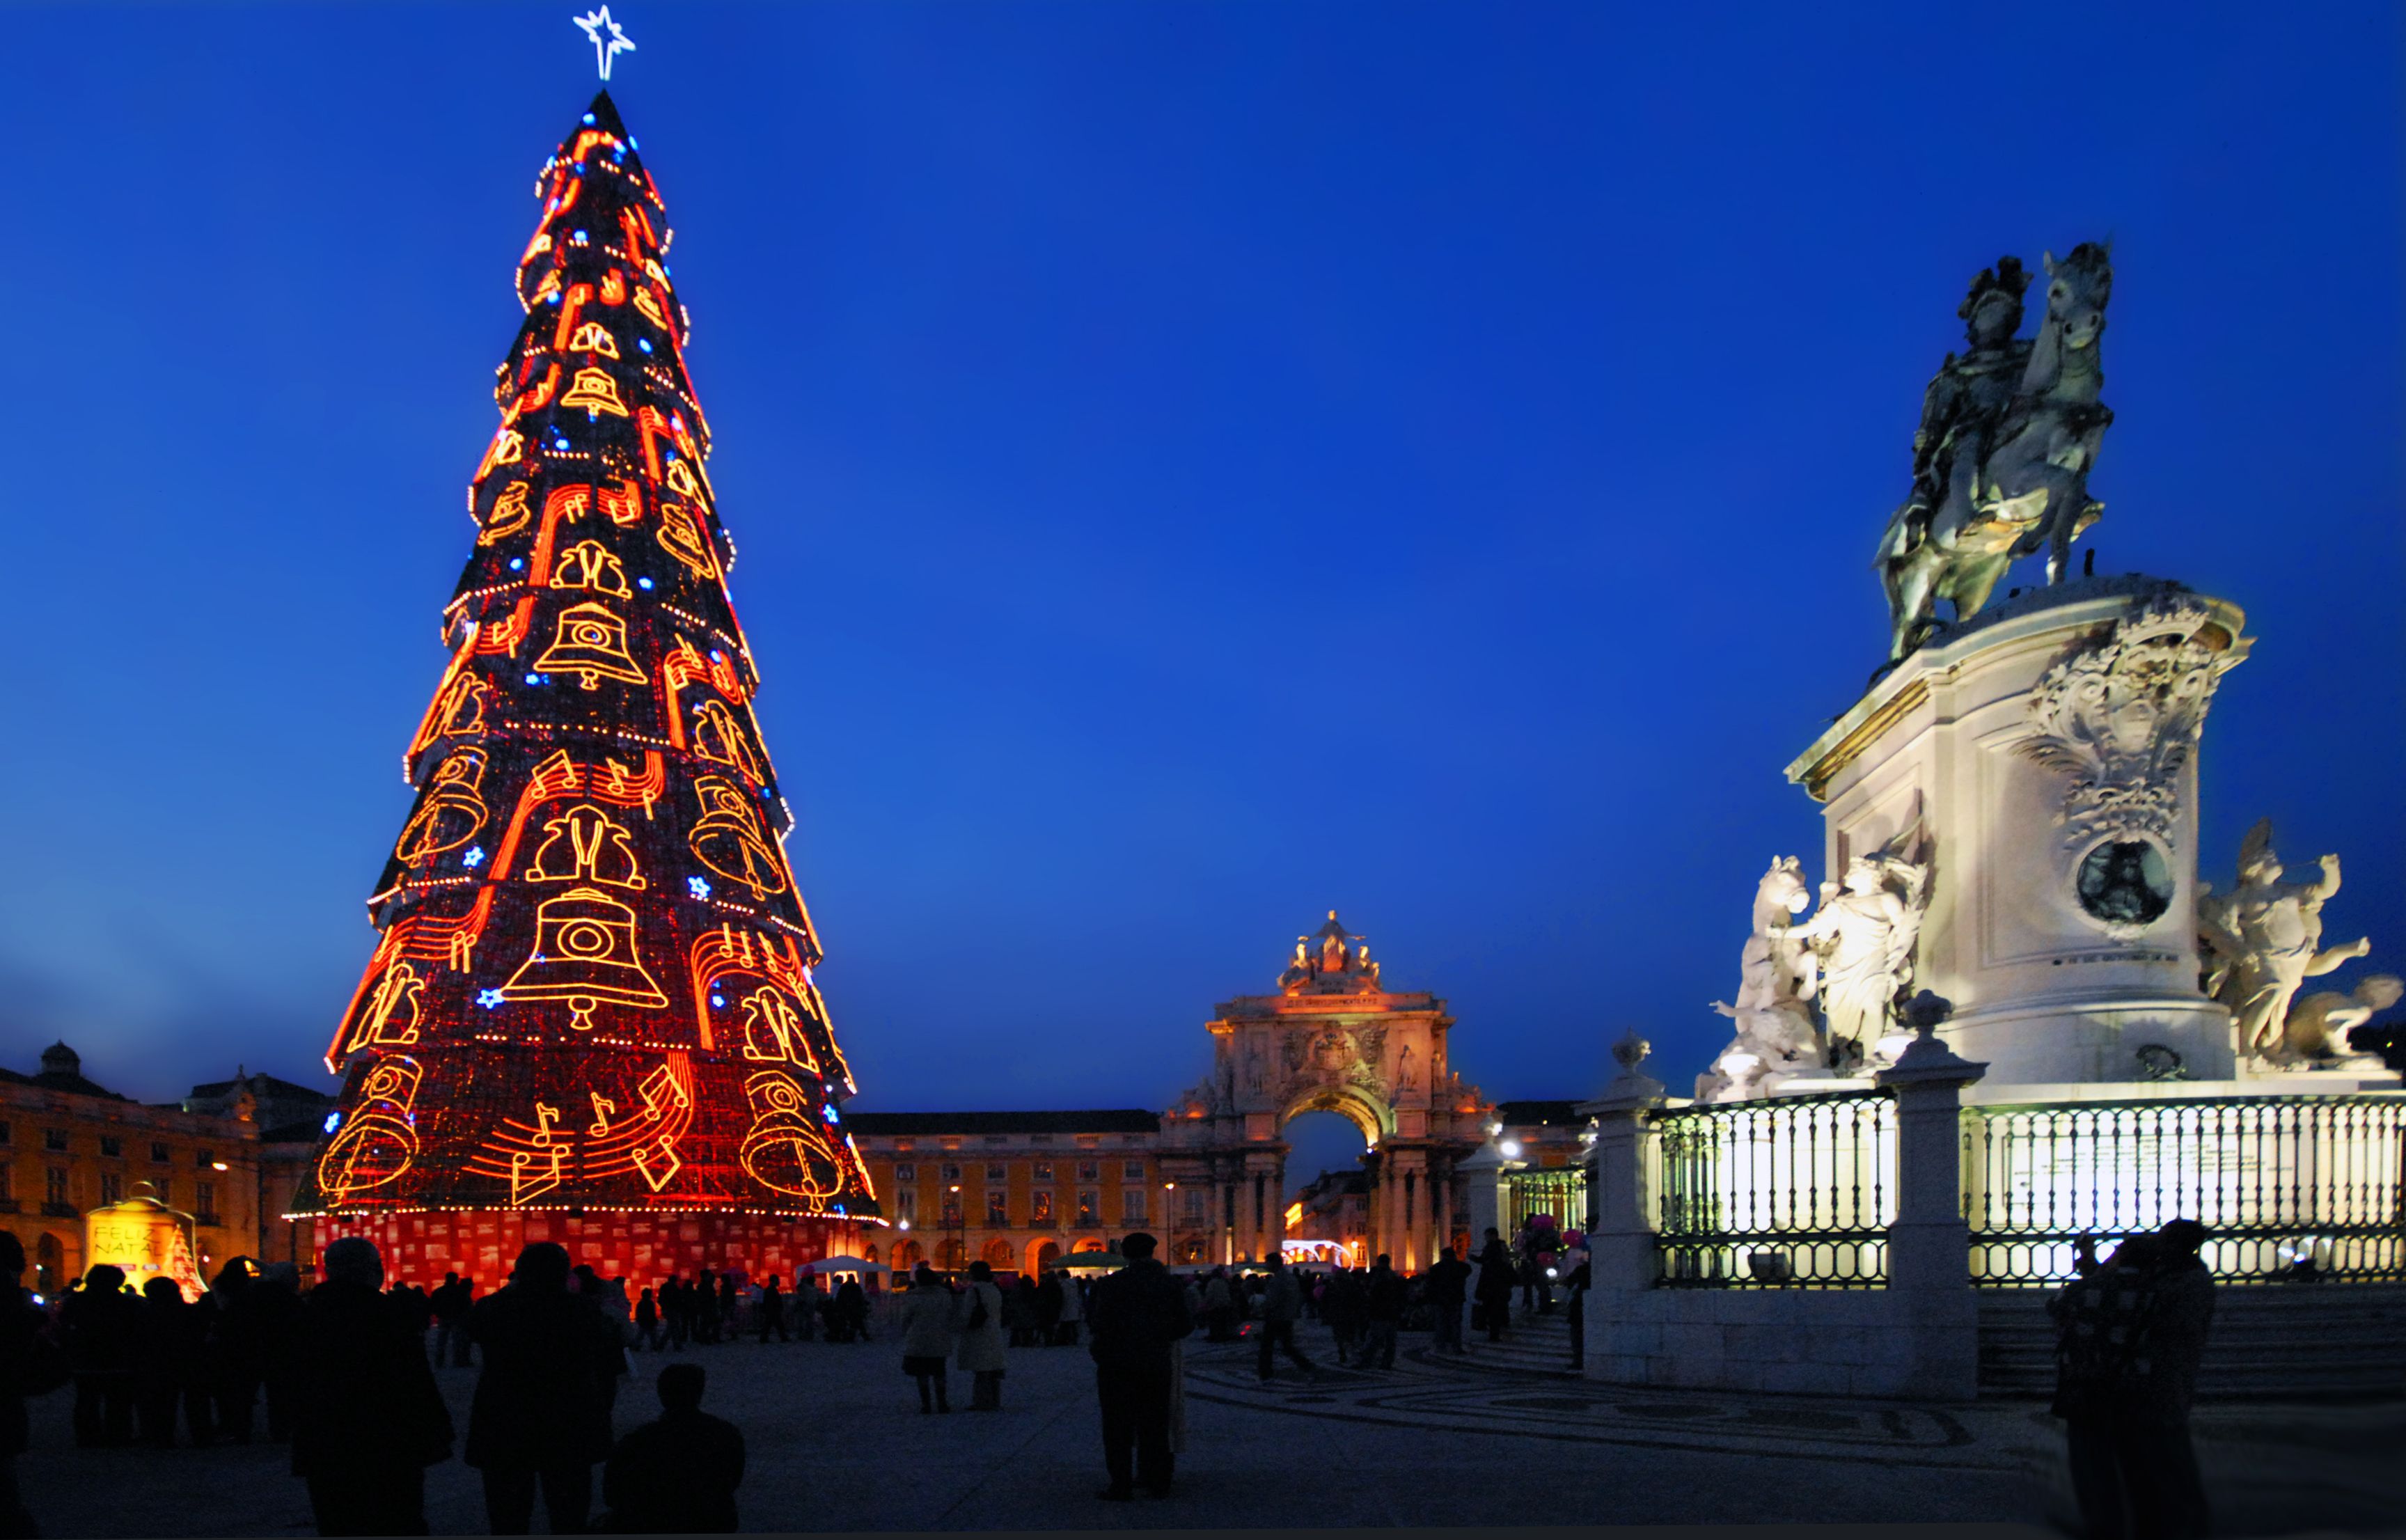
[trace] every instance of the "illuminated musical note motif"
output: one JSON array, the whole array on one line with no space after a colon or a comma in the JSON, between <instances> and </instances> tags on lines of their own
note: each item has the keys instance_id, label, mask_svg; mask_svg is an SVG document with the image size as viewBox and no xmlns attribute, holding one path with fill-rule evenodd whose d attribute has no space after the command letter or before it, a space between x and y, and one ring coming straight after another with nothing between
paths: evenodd
<instances>
[{"instance_id":1,"label":"illuminated musical note motif","mask_svg":"<svg viewBox=\"0 0 2406 1540\"><path fill-rule=\"evenodd\" d=\"M605 413L624 417L630 414L619 397L615 381L607 372L596 365L579 369L570 389L559 401L562 408L582 408L590 413Z\"/></svg>"},{"instance_id":2,"label":"illuminated musical note motif","mask_svg":"<svg viewBox=\"0 0 2406 1540\"><path fill-rule=\"evenodd\" d=\"M517 481L510 484L496 500L484 521L477 542L481 546L492 544L525 529L532 516L529 503L529 483Z\"/></svg>"},{"instance_id":3,"label":"illuminated musical note motif","mask_svg":"<svg viewBox=\"0 0 2406 1540\"><path fill-rule=\"evenodd\" d=\"M494 469L500 465L519 462L525 443L522 435L505 424L499 430L472 481L480 483Z\"/></svg>"},{"instance_id":4,"label":"illuminated musical note motif","mask_svg":"<svg viewBox=\"0 0 2406 1540\"><path fill-rule=\"evenodd\" d=\"M511 1204L517 1206L559 1184L563 1177L565 1151L557 1147L539 1151L518 1151L511 1154Z\"/></svg>"},{"instance_id":5,"label":"illuminated musical note motif","mask_svg":"<svg viewBox=\"0 0 2406 1540\"><path fill-rule=\"evenodd\" d=\"M640 522L643 513L643 503L639 483L626 478L615 486L604 484L596 488L602 510L616 525L624 528Z\"/></svg>"},{"instance_id":6,"label":"illuminated musical note motif","mask_svg":"<svg viewBox=\"0 0 2406 1540\"><path fill-rule=\"evenodd\" d=\"M600 602L587 602L565 609L558 617L555 641L534 665L538 671L575 673L585 689L594 689L602 677L634 684L644 684L644 676L628 654L626 622Z\"/></svg>"},{"instance_id":7,"label":"illuminated musical note motif","mask_svg":"<svg viewBox=\"0 0 2406 1540\"><path fill-rule=\"evenodd\" d=\"M489 813L481 795L481 784L487 766L483 751L465 746L453 752L437 767L419 803L396 843L395 855L404 865L414 865L432 855L466 844L485 824Z\"/></svg>"},{"instance_id":8,"label":"illuminated musical note motif","mask_svg":"<svg viewBox=\"0 0 2406 1540\"><path fill-rule=\"evenodd\" d=\"M616 1102L604 1096L598 1091L590 1091L588 1095L595 1113L595 1120L587 1130L588 1134L596 1136L607 1135L610 1131L609 1115L616 1110Z\"/></svg>"},{"instance_id":9,"label":"illuminated musical note motif","mask_svg":"<svg viewBox=\"0 0 2406 1540\"><path fill-rule=\"evenodd\" d=\"M839 1158L809 1110L809 1098L789 1074L771 1069L749 1078L743 1087L756 1119L738 1153L745 1172L771 1190L808 1199L823 1199L842 1190L843 1175Z\"/></svg>"},{"instance_id":10,"label":"illuminated musical note motif","mask_svg":"<svg viewBox=\"0 0 2406 1540\"><path fill-rule=\"evenodd\" d=\"M688 844L698 858L715 872L750 888L756 900L787 888L783 859L765 836L757 812L745 794L725 777L701 776L694 785L702 812L688 834Z\"/></svg>"},{"instance_id":11,"label":"illuminated musical note motif","mask_svg":"<svg viewBox=\"0 0 2406 1540\"><path fill-rule=\"evenodd\" d=\"M614 268L605 273L601 288L600 295L604 304L616 305L625 303L629 292L624 274L617 269ZM608 356L615 358L618 356L613 344Z\"/></svg>"},{"instance_id":12,"label":"illuminated musical note motif","mask_svg":"<svg viewBox=\"0 0 2406 1540\"><path fill-rule=\"evenodd\" d=\"M623 599L631 597L621 563L597 542L589 539L576 544L560 555L550 577L551 587L587 589Z\"/></svg>"},{"instance_id":13,"label":"illuminated musical note motif","mask_svg":"<svg viewBox=\"0 0 2406 1540\"><path fill-rule=\"evenodd\" d=\"M346 1204L361 1192L393 1183L411 1166L419 1148L413 1107L422 1075L421 1067L407 1057L393 1054L377 1062L361 1080L356 1100L318 1162L317 1183L331 1203Z\"/></svg>"},{"instance_id":14,"label":"illuminated musical note motif","mask_svg":"<svg viewBox=\"0 0 2406 1540\"><path fill-rule=\"evenodd\" d=\"M639 870L628 831L590 803L579 803L545 823L546 837L524 874L528 882L580 882L639 890L648 885Z\"/></svg>"},{"instance_id":15,"label":"illuminated musical note motif","mask_svg":"<svg viewBox=\"0 0 2406 1540\"><path fill-rule=\"evenodd\" d=\"M580 324L569 344L569 350L592 353L602 357L616 359L620 356L616 340L605 325L598 321L585 321ZM607 301L607 286L605 282L604 298ZM619 282L623 297L623 281ZM617 279L615 272L610 278Z\"/></svg>"},{"instance_id":16,"label":"illuminated musical note motif","mask_svg":"<svg viewBox=\"0 0 2406 1540\"><path fill-rule=\"evenodd\" d=\"M660 304L650 289L637 289L633 295L633 303L639 311L655 326L665 332L671 331Z\"/></svg>"}]
</instances>

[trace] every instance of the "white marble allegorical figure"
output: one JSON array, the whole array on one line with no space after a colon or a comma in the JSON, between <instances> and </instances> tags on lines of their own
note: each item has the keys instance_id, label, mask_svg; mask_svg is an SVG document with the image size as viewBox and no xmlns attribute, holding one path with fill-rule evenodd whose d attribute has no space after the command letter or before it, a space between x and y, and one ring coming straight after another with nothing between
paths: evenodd
<instances>
[{"instance_id":1,"label":"white marble allegorical figure","mask_svg":"<svg viewBox=\"0 0 2406 1540\"><path fill-rule=\"evenodd\" d=\"M2208 956L2206 991L2231 1010L2243 1051L2262 1061L2276 1062L2284 1058L2291 1004L2305 979L2328 973L2370 950L2366 939L2327 949L2321 948L2322 907L2341 887L2340 863L2335 854L2319 857L2319 881L2291 883L2271 841L2271 820L2259 820L2242 842L2237 887L2226 896L2203 888L2196 903L2200 940Z\"/></svg>"},{"instance_id":2,"label":"white marble allegorical figure","mask_svg":"<svg viewBox=\"0 0 2406 1540\"><path fill-rule=\"evenodd\" d=\"M1804 941L1789 929L1789 921L1808 908L1809 893L1800 859L1776 858L1759 883L1753 905L1752 931L1741 954L1741 985L1734 1004L1714 1001L1711 1008L1734 1022L1735 1037L1697 1083L1698 1100L1731 1101L1768 1095L1788 1076L1821 1069L1824 1053L1809 1003L1816 992L1816 961Z\"/></svg>"},{"instance_id":3,"label":"white marble allegorical figure","mask_svg":"<svg viewBox=\"0 0 2406 1540\"><path fill-rule=\"evenodd\" d=\"M1820 1002L1832 1049L1858 1061L1889 1038L1892 1001L1912 978L1912 960L1927 901L1930 867L1902 855L1918 838L1918 824L1881 851L1852 860L1846 869L1843 890L1833 894L1825 883L1823 901L1810 921L1774 933L1810 944L1820 963Z\"/></svg>"}]
</instances>

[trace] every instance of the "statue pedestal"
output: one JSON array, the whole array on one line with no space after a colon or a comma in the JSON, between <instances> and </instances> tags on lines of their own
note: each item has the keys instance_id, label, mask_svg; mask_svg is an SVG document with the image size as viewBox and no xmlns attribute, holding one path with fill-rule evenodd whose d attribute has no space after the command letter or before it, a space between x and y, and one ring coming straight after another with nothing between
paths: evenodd
<instances>
[{"instance_id":1,"label":"statue pedestal","mask_svg":"<svg viewBox=\"0 0 2406 1540\"><path fill-rule=\"evenodd\" d=\"M1876 684L1787 770L1824 805L1827 870L1833 878L1919 820L1932 879L1911 987L1932 989L1955 1004L1940 1036L1958 1055L1988 1064L1986 1095L2017 1085L2144 1081L2172 1069L2201 1081L2229 1081L2237 1071L2228 1012L2201 994L2194 915L2198 830L2195 739L2216 677L2247 654L2239 609L2160 580L2130 576L2069 582L2002 602L1925 645Z\"/></svg>"}]
</instances>

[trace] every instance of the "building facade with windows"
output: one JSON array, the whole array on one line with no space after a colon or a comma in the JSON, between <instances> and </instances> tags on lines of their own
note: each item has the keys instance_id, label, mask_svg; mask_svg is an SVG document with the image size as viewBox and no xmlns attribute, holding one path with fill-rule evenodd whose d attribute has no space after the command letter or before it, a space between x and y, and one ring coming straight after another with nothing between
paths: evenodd
<instances>
[{"instance_id":1,"label":"building facade with windows","mask_svg":"<svg viewBox=\"0 0 2406 1540\"><path fill-rule=\"evenodd\" d=\"M1049 1261L1076 1252L1109 1250L1120 1235L1141 1228L1161 1236L1177 1255L1183 1194L1162 1178L1159 1161L1160 1115L1140 1109L1077 1111L850 1114L844 1123L868 1168L890 1226L867 1243L868 1259L905 1271L921 1260L951 1272L983 1259L998 1272L1035 1273ZM1202 1224L1199 1193L1195 1194L1194 1229Z\"/></svg>"},{"instance_id":2,"label":"building facade with windows","mask_svg":"<svg viewBox=\"0 0 2406 1540\"><path fill-rule=\"evenodd\" d=\"M83 1273L87 1264L86 1213L136 1197L151 1197L192 1218L196 1255L205 1272L235 1255L262 1252L260 1145L257 1125L238 1118L137 1103L83 1076L80 1057L62 1041L43 1052L39 1072L29 1075L0 1067L0 1223L20 1238L29 1261L25 1285L46 1294Z\"/></svg>"}]
</instances>

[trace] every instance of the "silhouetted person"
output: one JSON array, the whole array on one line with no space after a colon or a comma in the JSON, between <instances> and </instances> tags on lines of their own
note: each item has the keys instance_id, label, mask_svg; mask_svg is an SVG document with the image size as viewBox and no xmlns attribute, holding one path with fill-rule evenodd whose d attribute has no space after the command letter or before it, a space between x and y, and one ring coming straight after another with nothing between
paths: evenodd
<instances>
[{"instance_id":1,"label":"silhouetted person","mask_svg":"<svg viewBox=\"0 0 2406 1540\"><path fill-rule=\"evenodd\" d=\"M292 1470L305 1481L320 1535L416 1535L429 1533L424 1512L424 1468L450 1457L454 1430L430 1365L416 1301L380 1293L384 1265L373 1241L352 1236L333 1241L324 1256L326 1279L306 1295L291 1335Z\"/></svg>"},{"instance_id":2,"label":"silhouetted person","mask_svg":"<svg viewBox=\"0 0 2406 1540\"><path fill-rule=\"evenodd\" d=\"M731 1339L736 1335L741 1301L735 1272L730 1269L722 1275L719 1281L716 1304L718 1335L720 1340Z\"/></svg>"},{"instance_id":3,"label":"silhouetted person","mask_svg":"<svg viewBox=\"0 0 2406 1540\"><path fill-rule=\"evenodd\" d=\"M157 1448L174 1448L177 1407L188 1387L199 1380L200 1344L195 1328L200 1324L196 1309L186 1302L177 1284L170 1278L153 1277L143 1287L134 1369L136 1413L142 1442ZM203 1396L193 1432L195 1444L207 1443L206 1401Z\"/></svg>"},{"instance_id":4,"label":"silhouetted person","mask_svg":"<svg viewBox=\"0 0 2406 1540\"><path fill-rule=\"evenodd\" d=\"M470 1366L468 1320L473 1304L473 1288L455 1272L446 1272L444 1282L433 1291L429 1302L435 1323L433 1360L438 1366L445 1364L460 1367Z\"/></svg>"},{"instance_id":5,"label":"silhouetted person","mask_svg":"<svg viewBox=\"0 0 2406 1540\"><path fill-rule=\"evenodd\" d=\"M1169 1434L1175 1372L1174 1345L1192 1333L1192 1324L1179 1283L1154 1257L1156 1237L1140 1232L1124 1236L1120 1249L1127 1265L1097 1281L1089 1303L1090 1353L1095 1362L1109 1485L1097 1495L1108 1501L1129 1501L1139 1478L1156 1495L1167 1496L1171 1490L1174 1467Z\"/></svg>"},{"instance_id":6,"label":"silhouetted person","mask_svg":"<svg viewBox=\"0 0 2406 1540\"><path fill-rule=\"evenodd\" d=\"M637 1351L646 1348L660 1351L665 1346L661 1326L659 1307L654 1289L645 1286L640 1292L634 1308L635 1339L632 1346Z\"/></svg>"},{"instance_id":7,"label":"silhouetted person","mask_svg":"<svg viewBox=\"0 0 2406 1540\"><path fill-rule=\"evenodd\" d=\"M1376 1258L1365 1282L1364 1316L1367 1331L1362 1366L1393 1369L1397 1337L1405 1302L1404 1279L1393 1270L1390 1254L1381 1253Z\"/></svg>"},{"instance_id":8,"label":"silhouetted person","mask_svg":"<svg viewBox=\"0 0 2406 1540\"><path fill-rule=\"evenodd\" d=\"M1465 1352L1462 1317L1473 1268L1456 1256L1453 1247L1448 1245L1424 1275L1427 1298L1434 1316L1433 1349L1460 1355Z\"/></svg>"},{"instance_id":9,"label":"silhouetted person","mask_svg":"<svg viewBox=\"0 0 2406 1540\"><path fill-rule=\"evenodd\" d=\"M626 1434L611 1452L603 1472L603 1496L609 1511L603 1528L610 1533L668 1534L735 1533L740 1525L734 1496L744 1471L745 1450L742 1434L729 1422L699 1410L705 1381L704 1370L699 1363L678 1363L663 1367L657 1383L663 1415Z\"/></svg>"},{"instance_id":10,"label":"silhouetted person","mask_svg":"<svg viewBox=\"0 0 2406 1540\"><path fill-rule=\"evenodd\" d=\"M471 1314L471 1334L481 1351L482 1366L472 1405L464 1461L483 1473L489 1528L496 1534L528 1533L539 1486L552 1533L580 1533L591 1503L591 1467L609 1454L611 1431L602 1368L617 1333L591 1302L570 1291L570 1256L556 1243L534 1243L522 1250L509 1283L477 1303Z\"/></svg>"},{"instance_id":11,"label":"silhouetted person","mask_svg":"<svg viewBox=\"0 0 2406 1540\"><path fill-rule=\"evenodd\" d=\"M866 1293L856 1278L846 1278L837 1289L834 1301L836 1320L844 1341L868 1341L869 1302Z\"/></svg>"},{"instance_id":12,"label":"silhouetted person","mask_svg":"<svg viewBox=\"0 0 2406 1540\"><path fill-rule=\"evenodd\" d=\"M206 1350L219 1427L236 1443L250 1443L262 1369L263 1348L259 1310L249 1297L257 1280L252 1259L237 1255L218 1271L204 1307L210 1313Z\"/></svg>"},{"instance_id":13,"label":"silhouetted person","mask_svg":"<svg viewBox=\"0 0 2406 1540\"><path fill-rule=\"evenodd\" d=\"M1496 1228L1491 1226L1486 1229L1484 1245L1477 1259L1479 1269L1475 1293L1483 1316L1489 1342L1500 1341L1505 1338L1515 1284L1515 1273L1509 1251Z\"/></svg>"},{"instance_id":14,"label":"silhouetted person","mask_svg":"<svg viewBox=\"0 0 2406 1540\"><path fill-rule=\"evenodd\" d=\"M772 1275L765 1280L757 1306L758 1313L757 1332L759 1341L765 1345L772 1329L780 1342L791 1341L785 1319L785 1301L778 1278Z\"/></svg>"},{"instance_id":15,"label":"silhouetted person","mask_svg":"<svg viewBox=\"0 0 2406 1540\"><path fill-rule=\"evenodd\" d=\"M260 1377L265 1403L269 1436L276 1442L290 1441L294 1424L293 1389L299 1371L295 1346L301 1309L297 1264L288 1262L268 1263L246 1296L245 1304L255 1317L260 1356ZM422 1316L425 1296L413 1291L402 1303L417 1316L420 1351L424 1349Z\"/></svg>"},{"instance_id":16,"label":"silhouetted person","mask_svg":"<svg viewBox=\"0 0 2406 1540\"><path fill-rule=\"evenodd\" d=\"M71 1293L62 1306L61 1327L76 1386L73 1423L78 1446L121 1446L133 1442L134 1427L134 1363L141 1325L141 1302L125 1291L126 1274L113 1264L101 1264L88 1271L83 1288Z\"/></svg>"},{"instance_id":17,"label":"silhouetted person","mask_svg":"<svg viewBox=\"0 0 2406 1540\"><path fill-rule=\"evenodd\" d=\"M607 1323L607 1335L596 1335L597 1367L602 1391L605 1427L614 1409L620 1380L631 1374L630 1363L626 1351L626 1320L623 1294L614 1294L590 1265L581 1265L573 1270L575 1291Z\"/></svg>"},{"instance_id":18,"label":"silhouetted person","mask_svg":"<svg viewBox=\"0 0 2406 1540\"><path fill-rule=\"evenodd\" d=\"M1306 1375L1314 1372L1314 1365L1301 1351L1295 1339L1295 1330L1302 1310L1302 1286L1297 1276L1284 1265L1282 1255L1273 1251L1267 1260L1269 1271L1264 1281L1260 1301L1260 1337L1257 1354L1257 1375L1265 1383L1272 1378L1273 1350L1281 1348Z\"/></svg>"},{"instance_id":19,"label":"silhouetted person","mask_svg":"<svg viewBox=\"0 0 2406 1540\"><path fill-rule=\"evenodd\" d=\"M14 1462L28 1445L28 1420L23 1401L28 1395L46 1394L67 1382L71 1373L67 1356L50 1334L47 1315L28 1298L20 1282L27 1264L21 1240L12 1233L0 1230L0 1536L7 1540L29 1540L39 1529L21 1500Z\"/></svg>"},{"instance_id":20,"label":"silhouetted person","mask_svg":"<svg viewBox=\"0 0 2406 1540\"><path fill-rule=\"evenodd\" d=\"M2153 1235L2131 1237L2092 1273L2074 1279L2048 1305L2059 1327L2058 1390L2051 1410L2065 1420L2070 1476L2086 1531L2094 1540L2116 1540L2130 1533L2144 1540L2180 1540L2205 1533L2205 1505L2187 1420L2214 1299L2211 1278L2195 1254L2205 1235L2194 1221L2175 1220Z\"/></svg>"}]
</instances>

